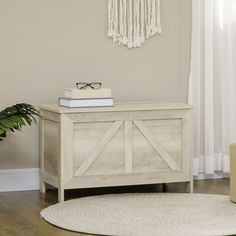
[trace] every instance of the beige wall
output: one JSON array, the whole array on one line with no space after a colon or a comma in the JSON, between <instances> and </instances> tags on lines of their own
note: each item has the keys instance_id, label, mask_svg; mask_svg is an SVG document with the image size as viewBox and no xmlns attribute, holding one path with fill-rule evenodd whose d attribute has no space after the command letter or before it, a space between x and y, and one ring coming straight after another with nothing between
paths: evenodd
<instances>
[{"instance_id":1,"label":"beige wall","mask_svg":"<svg viewBox=\"0 0 236 236\"><path fill-rule=\"evenodd\" d=\"M161 15L163 34L147 41L143 48L130 50L112 43L106 36L107 21L106 14L106 0L0 0L0 84L1 88L0 97L0 110L9 105L21 102L31 103L35 105L47 103L56 103L58 97L62 95L64 87L72 87L76 81L102 81L105 87L111 87L115 100L162 100L186 102L189 69L191 30L191 0L161 0ZM24 129L22 133L10 134L4 142L0 142L0 169L21 168L29 168L38 167L38 126Z\"/></svg>"}]
</instances>

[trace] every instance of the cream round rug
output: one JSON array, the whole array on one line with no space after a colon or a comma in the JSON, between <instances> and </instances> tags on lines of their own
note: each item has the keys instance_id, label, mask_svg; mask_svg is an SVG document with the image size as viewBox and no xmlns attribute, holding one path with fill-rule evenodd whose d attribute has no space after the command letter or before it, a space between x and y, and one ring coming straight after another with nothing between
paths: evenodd
<instances>
[{"instance_id":1,"label":"cream round rug","mask_svg":"<svg viewBox=\"0 0 236 236\"><path fill-rule=\"evenodd\" d=\"M62 228L74 231L96 234L122 236L174 236L178 235L182 236L219 235L231 235L236 234L236 204L231 203L228 196L217 195L199 194L148 193L136 193L134 194L120 194L96 196L81 198L56 204L41 211L41 215L44 219L52 224Z\"/></svg>"}]
</instances>

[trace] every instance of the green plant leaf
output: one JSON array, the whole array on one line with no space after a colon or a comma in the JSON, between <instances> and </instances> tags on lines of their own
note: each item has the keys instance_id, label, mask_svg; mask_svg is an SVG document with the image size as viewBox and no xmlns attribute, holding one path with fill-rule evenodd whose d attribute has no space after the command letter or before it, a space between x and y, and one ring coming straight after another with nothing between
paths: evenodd
<instances>
[{"instance_id":1,"label":"green plant leaf","mask_svg":"<svg viewBox=\"0 0 236 236\"><path fill-rule=\"evenodd\" d=\"M9 131L15 132L13 131L17 130L21 131L22 126L30 125L33 123L37 123L35 116L39 116L38 112L32 105L24 103L20 103L22 104L17 104L10 107L8 107L0 112L0 141L2 141L2 138L6 137L6 133Z\"/></svg>"}]
</instances>

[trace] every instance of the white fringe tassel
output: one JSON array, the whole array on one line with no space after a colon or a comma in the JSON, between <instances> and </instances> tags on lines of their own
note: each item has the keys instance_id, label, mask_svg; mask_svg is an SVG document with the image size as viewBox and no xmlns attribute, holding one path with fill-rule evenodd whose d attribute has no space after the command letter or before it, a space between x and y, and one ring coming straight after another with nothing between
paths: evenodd
<instances>
[{"instance_id":1,"label":"white fringe tassel","mask_svg":"<svg viewBox=\"0 0 236 236\"><path fill-rule=\"evenodd\" d=\"M158 33L159 34L161 33L160 16L160 0L108 0L108 37L112 38L114 42L118 42L120 45L125 45L129 48L136 48L141 46L145 41L147 39L153 36Z\"/></svg>"}]
</instances>

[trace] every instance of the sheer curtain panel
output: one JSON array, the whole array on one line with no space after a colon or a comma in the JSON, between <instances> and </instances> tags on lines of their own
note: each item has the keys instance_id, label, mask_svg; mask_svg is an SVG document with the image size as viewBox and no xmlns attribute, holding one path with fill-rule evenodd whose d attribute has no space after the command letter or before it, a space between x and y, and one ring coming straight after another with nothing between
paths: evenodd
<instances>
[{"instance_id":1,"label":"sheer curtain panel","mask_svg":"<svg viewBox=\"0 0 236 236\"><path fill-rule=\"evenodd\" d=\"M194 106L194 175L205 174L214 174L217 172L229 173L229 143L236 141L236 43L236 0L192 0L193 13L192 28L192 53L191 68L189 86L189 103Z\"/></svg>"}]
</instances>

